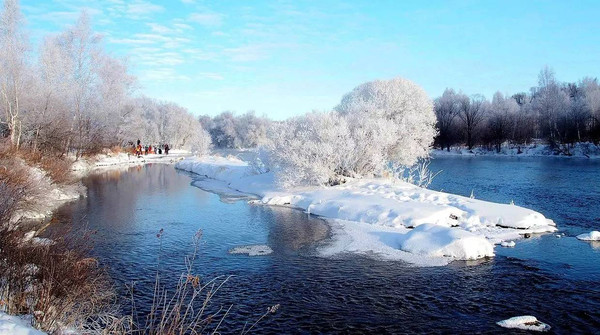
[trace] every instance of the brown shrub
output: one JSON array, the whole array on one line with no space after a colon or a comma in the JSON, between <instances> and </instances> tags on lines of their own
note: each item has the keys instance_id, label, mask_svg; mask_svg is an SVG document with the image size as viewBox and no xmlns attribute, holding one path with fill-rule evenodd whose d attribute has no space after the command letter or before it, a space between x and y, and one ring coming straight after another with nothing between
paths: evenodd
<instances>
[{"instance_id":1,"label":"brown shrub","mask_svg":"<svg viewBox=\"0 0 600 335\"><path fill-rule=\"evenodd\" d=\"M16 211L25 209L29 205L28 196L32 194L34 189L27 169L21 164L13 159L0 158L0 227L7 227L11 218L12 218ZM0 157L6 157L1 152Z\"/></svg>"},{"instance_id":2,"label":"brown shrub","mask_svg":"<svg viewBox=\"0 0 600 335\"><path fill-rule=\"evenodd\" d=\"M116 311L114 303L115 294L106 273L93 259L89 258L90 233L78 234L66 232L54 234L51 240L39 239L24 240L20 231L4 229L0 232L0 260L0 301L9 314L32 314L34 326L50 332L54 332L66 327L82 329L91 321L107 315L111 315Z\"/></svg>"},{"instance_id":3,"label":"brown shrub","mask_svg":"<svg viewBox=\"0 0 600 335\"><path fill-rule=\"evenodd\" d=\"M18 157L24 160L29 166L36 166L45 171L53 182L59 184L69 183L74 181L71 174L70 167L72 163L68 158L56 153L40 151L36 151L26 147L22 147L18 152L9 147L4 149L4 156L9 159ZM0 157L3 155L1 145L0 147Z\"/></svg>"}]
</instances>

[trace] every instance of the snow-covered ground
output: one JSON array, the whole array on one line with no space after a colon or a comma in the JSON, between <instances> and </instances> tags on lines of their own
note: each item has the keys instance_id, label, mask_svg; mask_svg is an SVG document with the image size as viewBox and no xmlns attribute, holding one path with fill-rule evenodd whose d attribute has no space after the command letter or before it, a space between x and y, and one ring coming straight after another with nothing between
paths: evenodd
<instances>
[{"instance_id":1,"label":"snow-covered ground","mask_svg":"<svg viewBox=\"0 0 600 335\"><path fill-rule=\"evenodd\" d=\"M509 204L498 204L420 188L398 180L384 179L355 179L338 186L283 189L277 185L272 172L257 174L251 165L235 157L206 156L185 159L176 164L176 168L207 177L208 188L223 190L229 189L258 196L260 204L290 206L331 220L334 239L320 251L325 255L335 255L348 252L372 255L388 259L398 259L421 265L443 265L455 260L477 259L494 255L494 245L506 241L520 239L524 234L543 233L556 231L555 223L536 211Z\"/></svg>"},{"instance_id":2,"label":"snow-covered ground","mask_svg":"<svg viewBox=\"0 0 600 335\"><path fill-rule=\"evenodd\" d=\"M530 157L550 156L557 157L574 157L583 158L600 159L600 146L595 145L592 143L583 142L581 143L576 143L573 148L569 148L570 155L566 155L563 151L550 149L550 147L544 144L533 144L525 146L521 146L503 145L499 153L494 150L489 150L480 147L476 147L469 151L466 147L452 147L450 151L435 149L437 150L432 150L432 157L455 156L479 156L483 155L490 156L507 156ZM521 152L519 154L519 148Z\"/></svg>"},{"instance_id":3,"label":"snow-covered ground","mask_svg":"<svg viewBox=\"0 0 600 335\"><path fill-rule=\"evenodd\" d=\"M32 327L30 322L27 317L10 316L0 311L0 335L45 335L46 333L38 330Z\"/></svg>"},{"instance_id":4,"label":"snow-covered ground","mask_svg":"<svg viewBox=\"0 0 600 335\"><path fill-rule=\"evenodd\" d=\"M169 155L161 154L153 154L143 155L139 157L128 153L110 153L100 154L90 158L82 158L76 161L72 165L71 170L78 175L82 176L95 169L110 168L122 166L133 166L151 163L161 163L172 164L192 154L190 152L182 150L171 150Z\"/></svg>"}]
</instances>

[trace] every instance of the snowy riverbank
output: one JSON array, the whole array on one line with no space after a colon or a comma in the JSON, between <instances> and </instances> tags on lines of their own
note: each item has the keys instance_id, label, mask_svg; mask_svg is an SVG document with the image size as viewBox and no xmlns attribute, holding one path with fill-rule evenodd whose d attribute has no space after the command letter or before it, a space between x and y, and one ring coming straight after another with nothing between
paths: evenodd
<instances>
[{"instance_id":1,"label":"snowy riverbank","mask_svg":"<svg viewBox=\"0 0 600 335\"><path fill-rule=\"evenodd\" d=\"M30 317L25 316L21 317L8 315L0 311L0 335L45 335L46 333L36 329L31 326Z\"/></svg>"},{"instance_id":2,"label":"snowy riverbank","mask_svg":"<svg viewBox=\"0 0 600 335\"><path fill-rule=\"evenodd\" d=\"M432 157L457 156L497 156L520 157L565 157L595 159L600 159L600 146L586 142L577 143L572 147L570 147L567 155L566 150L551 149L548 145L542 144L535 144L520 146L515 146L503 145L500 152L479 147L476 147L470 150L466 147L452 147L450 151L437 149L431 151Z\"/></svg>"},{"instance_id":3,"label":"snowy riverbank","mask_svg":"<svg viewBox=\"0 0 600 335\"><path fill-rule=\"evenodd\" d=\"M100 154L92 157L79 159L73 163L71 169L77 176L84 176L94 170L121 167L135 166L153 163L173 164L191 155L190 151L178 150L171 150L170 155L160 154L153 154L143 155L139 157L128 153L110 153Z\"/></svg>"},{"instance_id":4,"label":"snowy riverbank","mask_svg":"<svg viewBox=\"0 0 600 335\"><path fill-rule=\"evenodd\" d=\"M85 195L85 188L81 183L77 182L65 184L53 183L47 172L38 167L28 165L20 159L20 163L27 172L30 192L24 200L26 203L23 207L15 212L10 221L13 224L20 221L41 220L50 215L57 208L65 203L79 198Z\"/></svg>"},{"instance_id":5,"label":"snowy riverbank","mask_svg":"<svg viewBox=\"0 0 600 335\"><path fill-rule=\"evenodd\" d=\"M222 193L227 189L258 196L261 204L290 206L329 219L332 224L334 235L333 241L320 250L325 255L335 255L347 252L363 254L373 254L386 259L397 259L421 265L443 265L455 260L489 257L494 255L494 245L506 241L519 239L526 234L551 232L556 230L554 223L535 211L509 204L497 204L455 195L423 189L401 181L386 179L371 179L349 180L346 184L330 187L314 187L283 189L275 184L273 172L257 174L248 163L233 157L209 157L189 158L177 163L176 168L210 178L199 185Z\"/></svg>"}]
</instances>

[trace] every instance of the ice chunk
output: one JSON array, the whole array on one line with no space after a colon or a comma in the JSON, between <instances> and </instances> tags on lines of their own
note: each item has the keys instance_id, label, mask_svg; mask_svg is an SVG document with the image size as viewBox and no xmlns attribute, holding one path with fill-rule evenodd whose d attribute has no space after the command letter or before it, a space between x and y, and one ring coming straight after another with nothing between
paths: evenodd
<instances>
[{"instance_id":1,"label":"ice chunk","mask_svg":"<svg viewBox=\"0 0 600 335\"><path fill-rule=\"evenodd\" d=\"M540 321L534 316L525 315L527 316L520 316L514 317L501 321L497 322L498 325L505 328L513 328L526 330L539 331L548 331L551 327L547 324Z\"/></svg>"},{"instance_id":2,"label":"ice chunk","mask_svg":"<svg viewBox=\"0 0 600 335\"><path fill-rule=\"evenodd\" d=\"M265 245L247 245L249 246L244 246L236 247L230 250L229 251L230 254L247 254L248 256L252 256L267 255L272 253L273 251L269 246Z\"/></svg>"},{"instance_id":3,"label":"ice chunk","mask_svg":"<svg viewBox=\"0 0 600 335\"><path fill-rule=\"evenodd\" d=\"M598 231L592 231L592 232L581 234L576 236L577 239L585 241L600 241L600 232Z\"/></svg>"},{"instance_id":4,"label":"ice chunk","mask_svg":"<svg viewBox=\"0 0 600 335\"><path fill-rule=\"evenodd\" d=\"M502 243L501 241L501 246L504 247L514 247L516 245L514 241L503 241Z\"/></svg>"}]
</instances>

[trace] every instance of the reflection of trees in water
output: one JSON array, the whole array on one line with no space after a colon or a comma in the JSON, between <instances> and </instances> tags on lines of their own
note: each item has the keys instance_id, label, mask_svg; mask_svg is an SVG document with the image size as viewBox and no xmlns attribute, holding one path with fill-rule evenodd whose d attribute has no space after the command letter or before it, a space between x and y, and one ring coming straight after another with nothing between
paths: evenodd
<instances>
[{"instance_id":1,"label":"reflection of trees in water","mask_svg":"<svg viewBox=\"0 0 600 335\"><path fill-rule=\"evenodd\" d=\"M128 167L123 169L114 169L92 174L83 180L88 189L88 196L86 200L77 203L62 210L62 214L69 216L73 222L79 223L88 216L102 217L102 222L97 222L107 228L111 228L119 230L135 224L136 211L144 208L159 214L170 198L182 193L185 189L189 187L190 181L188 177L180 174L170 165L156 164L150 164L143 166ZM203 192L193 192L199 201L209 196ZM147 204L140 204L140 201L152 201L157 202L153 208L148 209ZM148 196L157 193L161 193L160 199L165 199L164 203L159 203L157 199Z\"/></svg>"},{"instance_id":2,"label":"reflection of trees in water","mask_svg":"<svg viewBox=\"0 0 600 335\"><path fill-rule=\"evenodd\" d=\"M264 222L269 222L269 227L268 244L274 249L290 249L296 251L302 248L324 239L328 236L329 230L327 224L322 220L307 214L299 210L281 207L250 206L252 215L256 215Z\"/></svg>"}]
</instances>

